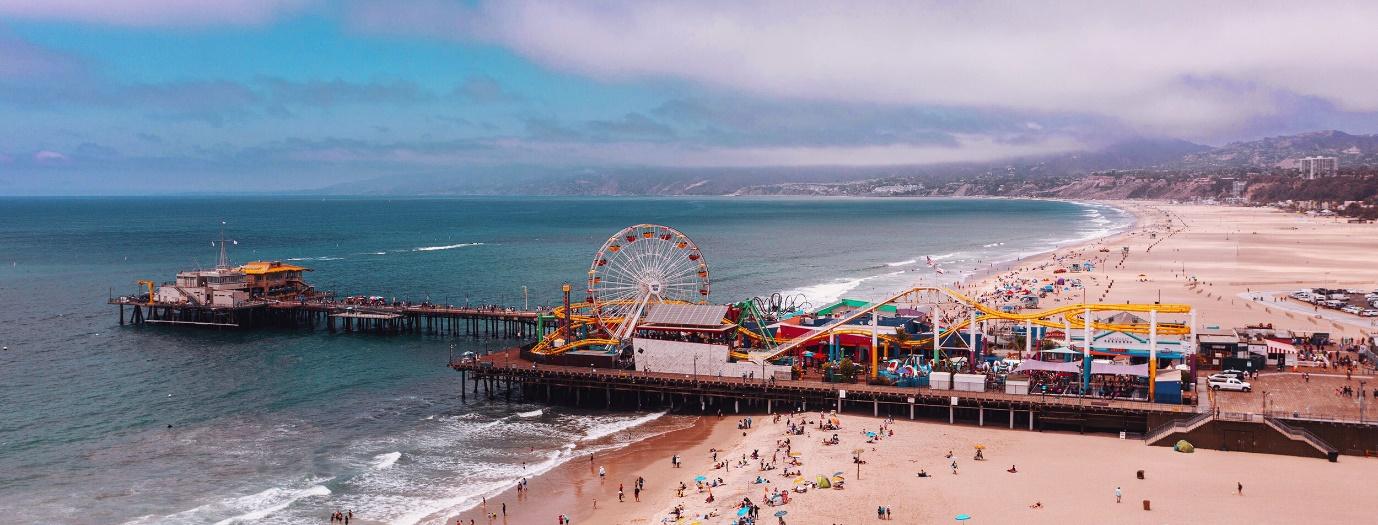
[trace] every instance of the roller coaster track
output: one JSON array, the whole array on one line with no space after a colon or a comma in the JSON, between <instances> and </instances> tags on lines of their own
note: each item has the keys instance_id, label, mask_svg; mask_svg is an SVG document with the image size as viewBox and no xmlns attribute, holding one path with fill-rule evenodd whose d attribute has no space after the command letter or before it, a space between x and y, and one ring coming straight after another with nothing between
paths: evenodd
<instances>
[{"instance_id":1,"label":"roller coaster track","mask_svg":"<svg viewBox=\"0 0 1378 525\"><path fill-rule=\"evenodd\" d=\"M915 287L851 312L828 326L808 334L785 341L771 353L753 357L770 361L780 358L799 346L817 341L832 334L849 334L871 336L871 328L849 324L886 304L898 301L908 295L916 293L939 293L981 314L976 321L995 319L1013 321L1026 321L1032 324L1046 327L1080 329L1086 328L1086 322L1083 317L1087 311L1144 312L1156 311L1161 313L1178 314L1191 313L1191 305L1178 304L1073 304L1027 313L1007 313L985 305L951 289L934 287ZM1090 329L1117 331L1142 334L1151 332L1150 324L1134 323L1105 323L1092 320L1090 324ZM1188 335L1192 328L1180 323L1159 323L1156 328L1157 335ZM900 341L893 336L877 335L877 339L884 339L893 344L898 343L905 347L923 346L932 343L932 337L919 340ZM969 317L947 328L950 333L969 327L972 321ZM1047 318L1062 316L1065 322L1059 323Z\"/></svg>"},{"instance_id":2,"label":"roller coaster track","mask_svg":"<svg viewBox=\"0 0 1378 525\"><path fill-rule=\"evenodd\" d=\"M1155 311L1168 314L1184 314L1192 312L1192 306L1184 304L1072 304L1026 313L1008 313L990 307L952 289L935 287L915 287L851 312L825 327L799 337L766 341L763 335L739 325L736 331L743 336L766 344L768 348L772 343L779 345L762 352L751 353L735 351L730 354L733 358L774 361L800 346L818 341L831 335L855 335L869 337L873 334L870 326L849 324L884 305L898 301L908 295L918 293L942 294L957 303L980 313L975 321L999 320L1027 322L1033 325L1061 329L1086 329L1085 313L1109 311L1145 313ZM566 335L562 330L544 337L531 351L539 355L557 355L574 349L592 346L617 344L618 340L597 338L572 341L558 347L553 346L554 340ZM1090 329L1146 334L1153 330L1148 323L1106 323L1092 320ZM932 344L933 337L904 340L889 334L876 334L877 339L898 347L909 348L925 347ZM1157 335L1189 335L1192 328L1181 323L1158 323L1156 329ZM592 315L570 315L573 329L595 324L596 320ZM972 318L966 318L944 328L946 333L955 333L970 326ZM593 304L585 302L570 305L572 311L592 309ZM564 309L562 305L553 311L554 318L564 318ZM1062 317L1063 322L1051 321L1052 317Z\"/></svg>"}]
</instances>

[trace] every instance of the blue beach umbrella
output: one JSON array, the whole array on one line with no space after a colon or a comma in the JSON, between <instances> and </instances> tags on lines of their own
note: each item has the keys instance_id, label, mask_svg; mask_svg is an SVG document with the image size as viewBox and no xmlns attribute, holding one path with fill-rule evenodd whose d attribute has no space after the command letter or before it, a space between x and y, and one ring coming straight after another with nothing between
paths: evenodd
<instances>
[{"instance_id":1,"label":"blue beach umbrella","mask_svg":"<svg viewBox=\"0 0 1378 525\"><path fill-rule=\"evenodd\" d=\"M786 515L787 515L787 511L783 510L779 511L778 511L773 515L776 517L782 517Z\"/></svg>"},{"instance_id":2,"label":"blue beach umbrella","mask_svg":"<svg viewBox=\"0 0 1378 525\"><path fill-rule=\"evenodd\" d=\"M737 513L738 516L743 516L747 514L750 510L749 507L748 507L742 506Z\"/></svg>"},{"instance_id":3,"label":"blue beach umbrella","mask_svg":"<svg viewBox=\"0 0 1378 525\"><path fill-rule=\"evenodd\" d=\"M694 481L699 482L703 482L707 480L706 476L700 475L696 477L695 476Z\"/></svg>"},{"instance_id":4,"label":"blue beach umbrella","mask_svg":"<svg viewBox=\"0 0 1378 525\"><path fill-rule=\"evenodd\" d=\"M960 521L965 521L970 519L971 518L969 515L965 514L960 514L955 516L955 520Z\"/></svg>"}]
</instances>

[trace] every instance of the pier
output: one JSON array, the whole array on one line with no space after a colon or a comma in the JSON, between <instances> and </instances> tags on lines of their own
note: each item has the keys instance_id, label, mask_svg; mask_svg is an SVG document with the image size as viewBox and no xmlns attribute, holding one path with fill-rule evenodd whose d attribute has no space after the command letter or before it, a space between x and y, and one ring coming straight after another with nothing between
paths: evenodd
<instances>
[{"instance_id":1,"label":"pier","mask_svg":"<svg viewBox=\"0 0 1378 525\"><path fill-rule=\"evenodd\" d=\"M797 410L806 411L830 410L861 414L1035 430L1068 430L1082 432L1108 432L1139 436L1160 425L1197 416L1197 406L1149 403L1070 396L1017 395L1000 392L975 392L805 380L764 380L759 378L723 377L549 364L528 349L514 348L469 359L453 360L450 365L462 375L461 396L511 397L515 391L528 400L588 407L636 409L662 409L707 414L768 413Z\"/></svg>"},{"instance_id":2,"label":"pier","mask_svg":"<svg viewBox=\"0 0 1378 525\"><path fill-rule=\"evenodd\" d=\"M505 308L482 308L441 305L354 305L327 300L287 301L258 301L229 306L150 302L136 297L110 298L109 303L118 307L120 324L181 325L222 329L281 328L325 329L331 332L352 332L382 334L425 334L535 340L543 334L552 319L546 311Z\"/></svg>"}]
</instances>

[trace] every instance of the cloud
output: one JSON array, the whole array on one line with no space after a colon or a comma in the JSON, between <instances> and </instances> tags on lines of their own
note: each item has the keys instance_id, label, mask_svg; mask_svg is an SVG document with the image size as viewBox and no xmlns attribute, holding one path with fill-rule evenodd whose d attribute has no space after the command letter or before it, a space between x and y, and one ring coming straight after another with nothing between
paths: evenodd
<instances>
[{"instance_id":1,"label":"cloud","mask_svg":"<svg viewBox=\"0 0 1378 525\"><path fill-rule=\"evenodd\" d=\"M74 57L64 53L34 45L7 31L4 27L0 27L0 80L12 80L61 76L72 72L81 68L81 62Z\"/></svg>"},{"instance_id":2,"label":"cloud","mask_svg":"<svg viewBox=\"0 0 1378 525\"><path fill-rule=\"evenodd\" d=\"M101 25L148 27L252 26L265 24L317 2L313 0L5 0L0 2L0 17L15 20L27 20L53 22L70 22Z\"/></svg>"},{"instance_id":3,"label":"cloud","mask_svg":"<svg viewBox=\"0 0 1378 525\"><path fill-rule=\"evenodd\" d=\"M484 75L476 75L462 82L453 89L452 94L463 99L471 102L487 104L492 103L518 102L523 100L523 97L509 91L500 83L491 77Z\"/></svg>"},{"instance_id":4,"label":"cloud","mask_svg":"<svg viewBox=\"0 0 1378 525\"><path fill-rule=\"evenodd\" d=\"M341 79L323 80L294 81L276 77L260 77L256 83L265 98L277 104L319 107L332 107L350 104L413 104L436 100L436 95L427 91L414 82L400 80L359 83L346 81Z\"/></svg>"},{"instance_id":5,"label":"cloud","mask_svg":"<svg viewBox=\"0 0 1378 525\"><path fill-rule=\"evenodd\" d=\"M67 156L59 152L48 150L41 150L36 152L32 156L33 160L40 162L59 162L67 160Z\"/></svg>"},{"instance_id":6,"label":"cloud","mask_svg":"<svg viewBox=\"0 0 1378 525\"><path fill-rule=\"evenodd\" d=\"M1279 111L1277 100L1291 96L1318 97L1345 111L1378 111L1378 62L1372 59L1378 36L1371 26L1378 17L1378 2L1163 2L1141 3L1070 1L1048 3L891 1L840 6L834 2L617 2L582 4L515 0L486 3L474 8L431 2L410 5L405 16L389 19L378 3L356 4L350 20L365 29L496 42L550 67L607 80L675 78L764 97L912 106L1007 109L1025 112L1088 114L1112 118L1143 131L1198 135L1234 128ZM1309 28L1324 28L1319 38Z\"/></svg>"},{"instance_id":7,"label":"cloud","mask_svg":"<svg viewBox=\"0 0 1378 525\"><path fill-rule=\"evenodd\" d=\"M586 126L592 134L601 139L617 138L639 140L660 140L673 138L677 135L672 128L641 113L631 112L616 120L597 120L589 121Z\"/></svg>"}]
</instances>

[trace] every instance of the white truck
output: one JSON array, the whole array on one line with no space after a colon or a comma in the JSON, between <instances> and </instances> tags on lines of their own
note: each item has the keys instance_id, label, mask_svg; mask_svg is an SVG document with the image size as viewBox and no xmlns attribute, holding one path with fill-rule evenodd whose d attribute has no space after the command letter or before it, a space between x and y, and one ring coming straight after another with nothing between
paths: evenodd
<instances>
[{"instance_id":1,"label":"white truck","mask_svg":"<svg viewBox=\"0 0 1378 525\"><path fill-rule=\"evenodd\" d=\"M1251 391L1251 384L1236 378L1229 378L1213 377L1209 379L1209 385L1212 390L1230 390L1247 392Z\"/></svg>"}]
</instances>

